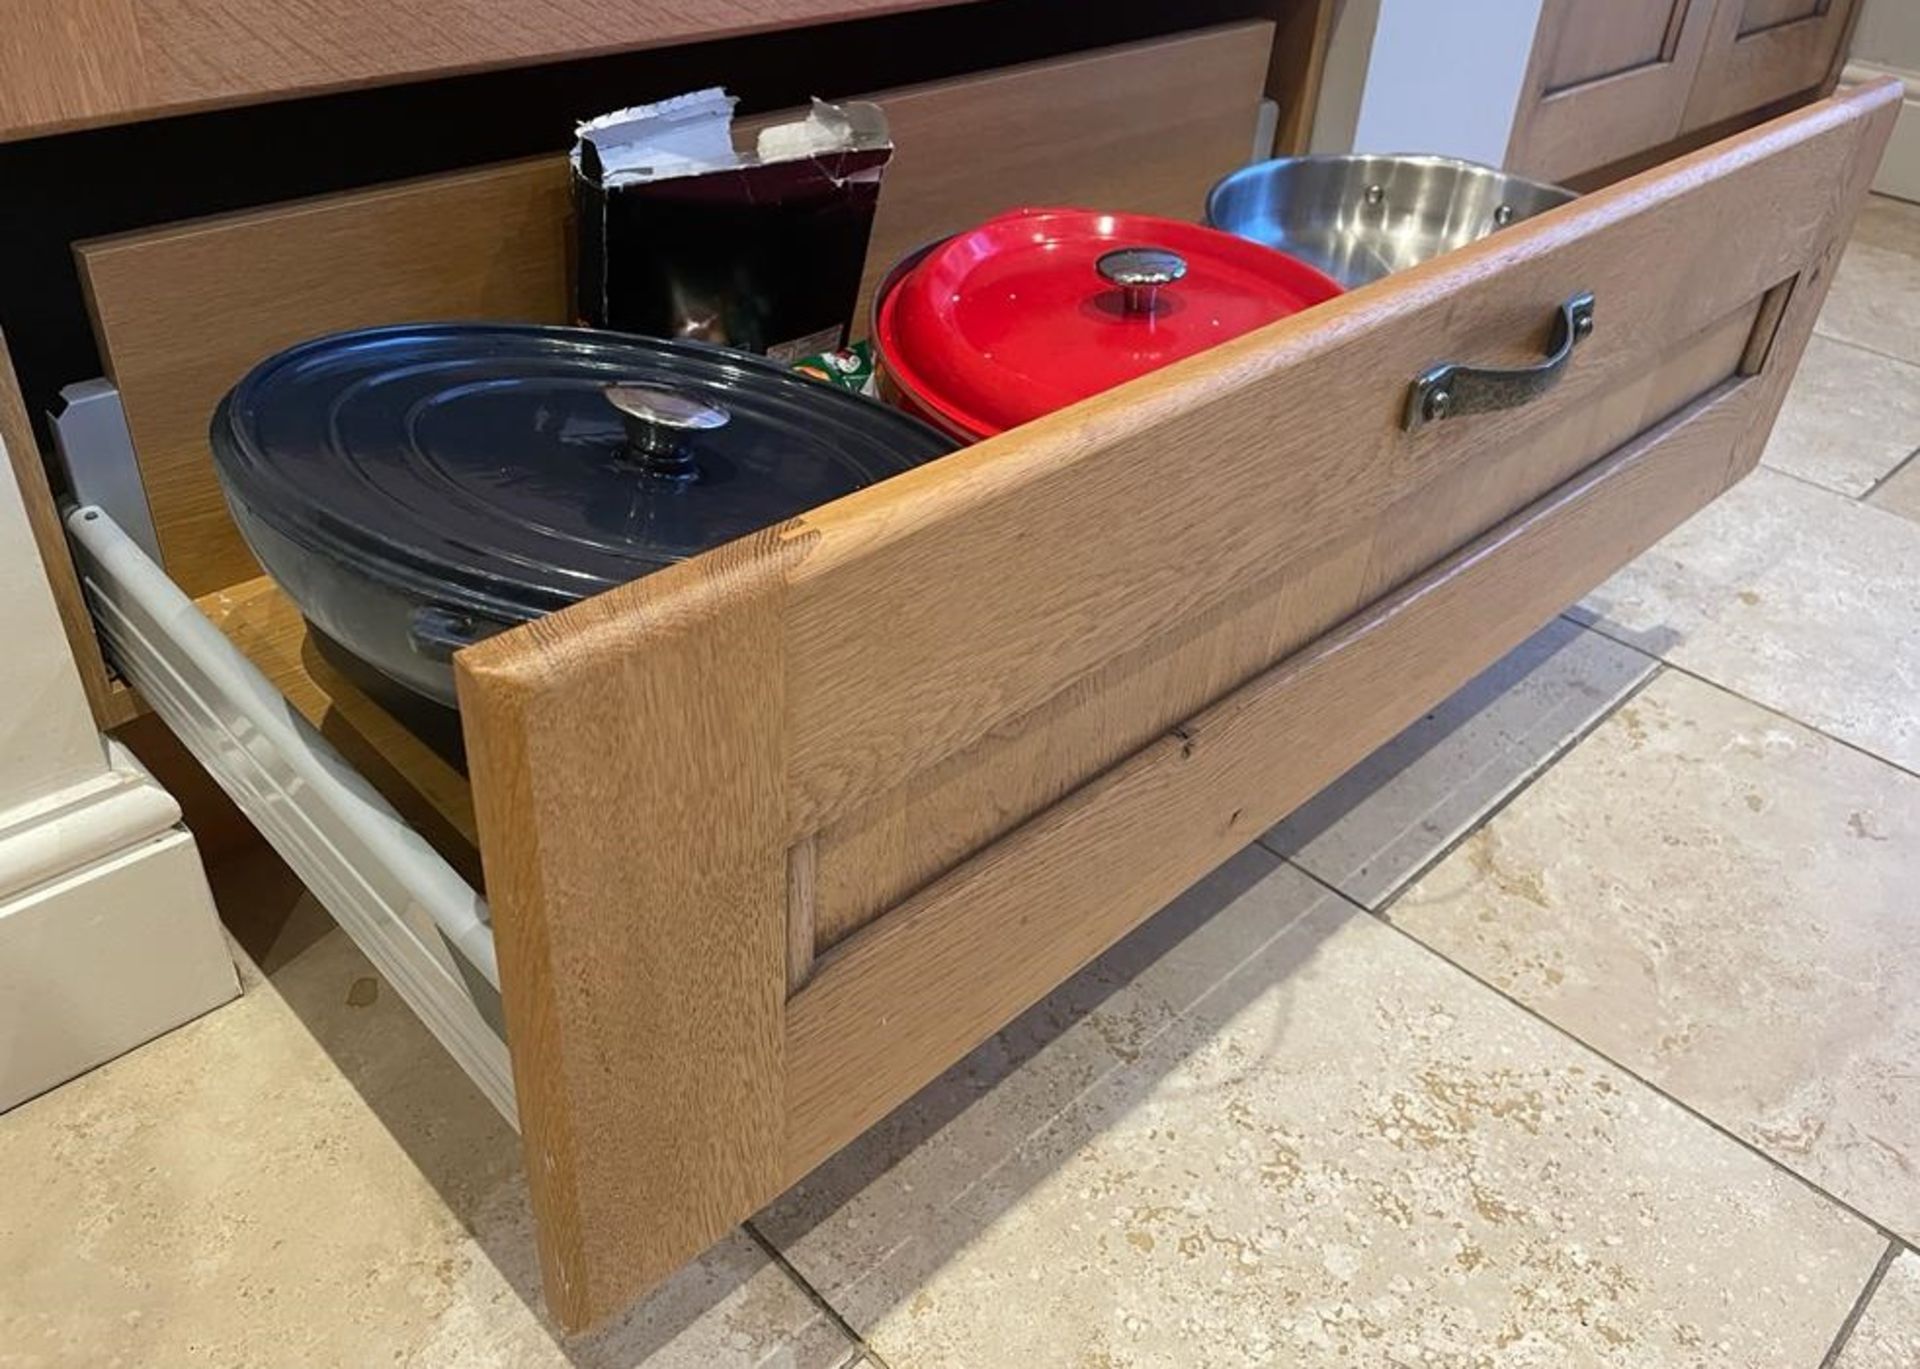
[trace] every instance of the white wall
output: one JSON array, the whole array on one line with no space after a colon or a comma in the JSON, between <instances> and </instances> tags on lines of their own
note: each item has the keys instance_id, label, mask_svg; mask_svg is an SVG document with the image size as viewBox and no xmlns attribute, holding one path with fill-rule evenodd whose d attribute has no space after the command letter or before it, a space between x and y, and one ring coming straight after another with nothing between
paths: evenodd
<instances>
[{"instance_id":1,"label":"white wall","mask_svg":"<svg viewBox=\"0 0 1920 1369\"><path fill-rule=\"evenodd\" d=\"M1353 150L1388 153L1440 153L1498 166L1503 162L1543 0L1380 0L1352 144Z\"/></svg>"},{"instance_id":2,"label":"white wall","mask_svg":"<svg viewBox=\"0 0 1920 1369\"><path fill-rule=\"evenodd\" d=\"M1865 7L1855 33L1845 80L1854 81L1889 74L1906 79L1907 96L1902 113L1872 188L1880 193L1920 202L1920 0L1864 0Z\"/></svg>"},{"instance_id":3,"label":"white wall","mask_svg":"<svg viewBox=\"0 0 1920 1369\"><path fill-rule=\"evenodd\" d=\"M1854 37L1852 52L1854 57L1878 66L1920 73L1920 4L1913 0L1865 0L1865 6Z\"/></svg>"}]
</instances>

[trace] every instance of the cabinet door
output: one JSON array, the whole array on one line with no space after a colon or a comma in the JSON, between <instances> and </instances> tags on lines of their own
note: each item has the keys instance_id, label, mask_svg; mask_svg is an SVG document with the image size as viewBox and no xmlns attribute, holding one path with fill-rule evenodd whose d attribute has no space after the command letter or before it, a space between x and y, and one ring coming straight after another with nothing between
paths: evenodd
<instances>
[{"instance_id":1,"label":"cabinet door","mask_svg":"<svg viewBox=\"0 0 1920 1369\"><path fill-rule=\"evenodd\" d=\"M1546 180L1560 180L1613 162L1673 138L1680 131L1701 54L1714 19L1714 0L1545 0L1506 162L1510 169Z\"/></svg>"},{"instance_id":2,"label":"cabinet door","mask_svg":"<svg viewBox=\"0 0 1920 1369\"><path fill-rule=\"evenodd\" d=\"M1686 111L1683 130L1701 128L1793 96L1816 91L1832 82L1844 57L1848 36L1859 9L1859 0L1718 0Z\"/></svg>"}]
</instances>

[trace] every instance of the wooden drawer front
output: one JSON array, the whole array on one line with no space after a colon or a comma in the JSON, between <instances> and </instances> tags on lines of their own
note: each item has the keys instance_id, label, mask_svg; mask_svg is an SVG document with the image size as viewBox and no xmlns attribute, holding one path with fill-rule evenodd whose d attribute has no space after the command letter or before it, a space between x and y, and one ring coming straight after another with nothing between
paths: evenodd
<instances>
[{"instance_id":1,"label":"wooden drawer front","mask_svg":"<svg viewBox=\"0 0 1920 1369\"><path fill-rule=\"evenodd\" d=\"M1343 532L1333 515L1304 526L1301 549L1278 549L1273 565L1252 572L1216 604L1197 604L1137 647L1125 648L1090 673L844 815L833 816L814 839L813 948L822 954L965 858L1262 669L1372 602L1588 464L1693 401L1738 371L1762 311L1758 295L1692 336L1653 351L1600 395L1577 404L1538 439L1487 450L1429 480L1419 479Z\"/></svg>"},{"instance_id":2,"label":"wooden drawer front","mask_svg":"<svg viewBox=\"0 0 1920 1369\"><path fill-rule=\"evenodd\" d=\"M569 193L566 161L555 156L98 240L77 248L103 354L120 390L168 573L193 597L223 590L260 574L226 512L206 447L207 424L221 396L257 361L283 347L327 331L383 323L461 318L564 322L571 316L568 288ZM1211 182L1248 159L1274 28L1259 20L880 95L900 150L884 182L858 314L878 278L914 247L1022 202L1054 202L1198 218ZM746 132L789 115L743 120Z\"/></svg>"},{"instance_id":3,"label":"wooden drawer front","mask_svg":"<svg viewBox=\"0 0 1920 1369\"><path fill-rule=\"evenodd\" d=\"M1847 39L1859 8L1859 0L1720 0L1685 114L1684 129L1701 128L1789 97L1820 88L1834 78L1845 58Z\"/></svg>"},{"instance_id":4,"label":"wooden drawer front","mask_svg":"<svg viewBox=\"0 0 1920 1369\"><path fill-rule=\"evenodd\" d=\"M507 0L411 0L402 6L378 0L331 0L300 6L265 0L11 0L6 8L7 44L0 48L0 139L32 136L67 128L418 77L545 61L951 3L947 0L686 0L675 4L556 0L533 8Z\"/></svg>"},{"instance_id":5,"label":"wooden drawer front","mask_svg":"<svg viewBox=\"0 0 1920 1369\"><path fill-rule=\"evenodd\" d=\"M799 519L466 651L456 663L549 1298L569 1324L608 1313L866 1126L1100 949L1717 492L1757 459L1888 131L1899 91L1887 84L1817 106ZM1437 362L1537 360L1560 304L1583 289L1598 297L1598 325L1552 390L1523 407L1403 429L1409 382ZM817 959L822 914L869 873L886 909ZM951 826L975 849L943 849Z\"/></svg>"},{"instance_id":6,"label":"wooden drawer front","mask_svg":"<svg viewBox=\"0 0 1920 1369\"><path fill-rule=\"evenodd\" d=\"M1763 30L1823 16L1832 10L1832 0L1741 0L1736 25L1737 36L1744 38Z\"/></svg>"},{"instance_id":7,"label":"wooden drawer front","mask_svg":"<svg viewBox=\"0 0 1920 1369\"><path fill-rule=\"evenodd\" d=\"M1505 162L1511 170L1556 182L1663 143L1679 133L1700 57L1713 21L1716 0L1545 0Z\"/></svg>"}]
</instances>

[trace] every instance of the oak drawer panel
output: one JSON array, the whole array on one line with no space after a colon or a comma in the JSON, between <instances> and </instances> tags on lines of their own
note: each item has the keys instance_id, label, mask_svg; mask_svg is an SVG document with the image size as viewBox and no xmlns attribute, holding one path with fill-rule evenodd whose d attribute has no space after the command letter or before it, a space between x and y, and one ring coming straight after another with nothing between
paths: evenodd
<instances>
[{"instance_id":1,"label":"oak drawer panel","mask_svg":"<svg viewBox=\"0 0 1920 1369\"><path fill-rule=\"evenodd\" d=\"M785 1094L788 1178L799 1178L1056 985L1065 967L1078 968L1546 623L1554 614L1726 488L1739 472L1729 453L1747 454L1757 412L1770 402L1758 380L1731 380L1434 569L1142 749L910 900L822 962L789 1006Z\"/></svg>"},{"instance_id":2,"label":"oak drawer panel","mask_svg":"<svg viewBox=\"0 0 1920 1369\"><path fill-rule=\"evenodd\" d=\"M516 1087L550 1302L569 1325L602 1317L724 1231L1159 905L1166 895L1478 670L1757 460L1894 117L1899 91L1885 84L1816 106L1026 427L459 654L457 670ZM922 862L933 879L814 960L824 890L862 818L918 791L931 823L968 827L984 845ZM1556 311L1580 290L1598 297L1598 323L1553 388L1524 406L1404 429L1409 382L1439 361L1514 364L1541 358ZM976 759L1035 787L1006 807L1001 785L964 780ZM923 842L909 819L898 851Z\"/></svg>"},{"instance_id":3,"label":"oak drawer panel","mask_svg":"<svg viewBox=\"0 0 1920 1369\"><path fill-rule=\"evenodd\" d=\"M1601 400L1575 409L1541 444L1495 449L1410 492L1362 526L1273 566L1216 607L1183 619L1174 628L1073 683L1047 701L824 828L817 838L813 911L815 953L826 951L946 870L1267 666L1402 584L1590 463L1709 393L1739 370L1758 329L1767 296L1759 296L1673 348L1654 353Z\"/></svg>"},{"instance_id":4,"label":"oak drawer panel","mask_svg":"<svg viewBox=\"0 0 1920 1369\"><path fill-rule=\"evenodd\" d=\"M959 752L1108 662L1215 608L1240 587L1368 524L1387 508L1493 456L1567 476L1607 450L1593 421L1657 362L1799 274L1817 250L1849 167L1804 133L1820 119L1811 115L1709 156L1691 158L1247 337L808 516L786 538L807 544L787 603L786 760L790 836L810 835L895 783ZM1551 392L1522 408L1404 430L1409 382L1442 360L1515 365L1540 356L1561 303L1583 290L1597 296L1598 325ZM1523 501L1489 489L1489 523Z\"/></svg>"},{"instance_id":5,"label":"oak drawer panel","mask_svg":"<svg viewBox=\"0 0 1920 1369\"><path fill-rule=\"evenodd\" d=\"M1844 60L1848 37L1862 0L1720 0L1686 108L1683 130L1698 129L1831 84Z\"/></svg>"}]
</instances>

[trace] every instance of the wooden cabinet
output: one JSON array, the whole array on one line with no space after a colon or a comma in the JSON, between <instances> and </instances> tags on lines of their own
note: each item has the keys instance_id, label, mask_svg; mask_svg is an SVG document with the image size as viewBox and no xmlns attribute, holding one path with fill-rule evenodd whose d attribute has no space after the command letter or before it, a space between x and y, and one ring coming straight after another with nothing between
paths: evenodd
<instances>
[{"instance_id":1,"label":"wooden cabinet","mask_svg":"<svg viewBox=\"0 0 1920 1369\"><path fill-rule=\"evenodd\" d=\"M1827 87L1836 76L1858 0L1545 0L1507 156L1508 168L1549 181L1566 181L1639 156L1683 136Z\"/></svg>"},{"instance_id":2,"label":"wooden cabinet","mask_svg":"<svg viewBox=\"0 0 1920 1369\"><path fill-rule=\"evenodd\" d=\"M566 210L560 159L483 168L85 245L80 252L103 348L125 399L161 549L152 559L95 507L68 513L79 581L116 664L297 869L451 1052L521 1128L549 1305L569 1329L609 1317L870 1126L1109 945L1752 469L1759 458L1892 125L1899 90L1884 84L1830 101L764 531L458 653L456 665L470 776L459 775L324 666L292 608L227 527L202 435L221 390L256 352L336 326L479 314L562 317ZM885 187L870 274L925 235L1028 196L1198 215L1205 183L1246 155L1273 28L1244 22L883 95L902 145ZM1585 19L1546 76L1570 94L1669 67L1708 38L1698 15L1646 4L1630 34ZM1409 408L1419 379L1443 363L1534 370L1482 390L1530 402ZM1575 327L1570 302L1592 295L1593 327Z\"/></svg>"},{"instance_id":3,"label":"wooden cabinet","mask_svg":"<svg viewBox=\"0 0 1920 1369\"><path fill-rule=\"evenodd\" d=\"M615 5L592 0L557 0L531 7L508 0L326 0L295 6L269 0L8 0L0 14L0 138L25 136L240 103L794 26L825 23L952 0L640 0Z\"/></svg>"},{"instance_id":4,"label":"wooden cabinet","mask_svg":"<svg viewBox=\"0 0 1920 1369\"><path fill-rule=\"evenodd\" d=\"M1507 158L1510 168L1544 180L1558 182L1668 140L1680 131L1703 48L1713 23L1715 0L1546 0Z\"/></svg>"},{"instance_id":5,"label":"wooden cabinet","mask_svg":"<svg viewBox=\"0 0 1920 1369\"><path fill-rule=\"evenodd\" d=\"M1699 64L1681 131L1711 126L1802 93L1820 89L1835 80L1844 61L1848 34L1859 8L1859 0L1720 0Z\"/></svg>"}]
</instances>

